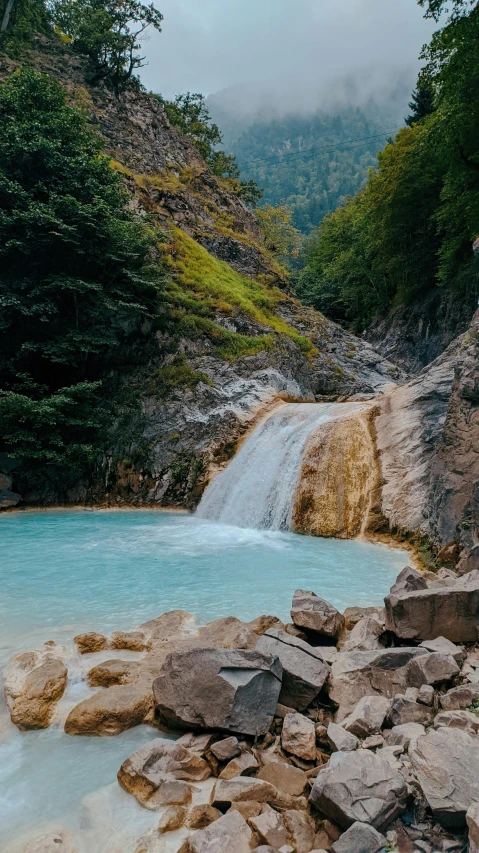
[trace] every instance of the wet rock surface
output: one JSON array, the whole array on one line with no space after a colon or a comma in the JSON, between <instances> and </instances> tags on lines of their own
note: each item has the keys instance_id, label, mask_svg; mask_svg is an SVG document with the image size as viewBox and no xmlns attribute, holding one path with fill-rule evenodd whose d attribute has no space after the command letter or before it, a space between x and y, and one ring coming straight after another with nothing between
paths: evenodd
<instances>
[{"instance_id":1,"label":"wet rock surface","mask_svg":"<svg viewBox=\"0 0 479 853\"><path fill-rule=\"evenodd\" d=\"M45 728L49 726L57 704L65 690L68 672L63 660L64 650L53 643L47 643L42 648L32 652L26 652L16 655L9 663L5 671L5 696L12 722L22 730Z\"/></svg>"}]
</instances>

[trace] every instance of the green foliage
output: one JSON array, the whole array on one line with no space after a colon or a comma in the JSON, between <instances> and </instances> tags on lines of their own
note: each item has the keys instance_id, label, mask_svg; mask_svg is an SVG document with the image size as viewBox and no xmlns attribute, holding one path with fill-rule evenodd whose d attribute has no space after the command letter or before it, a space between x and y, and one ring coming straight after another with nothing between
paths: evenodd
<instances>
[{"instance_id":1,"label":"green foliage","mask_svg":"<svg viewBox=\"0 0 479 853\"><path fill-rule=\"evenodd\" d=\"M145 259L152 255L153 237L148 228L126 210L127 197L102 150L102 143L79 111L67 105L63 88L49 77L26 69L13 74L0 89L0 327L3 342L0 357L0 433L3 449L27 460L26 467L44 464L54 477L64 465L72 476L73 463L81 469L100 445L103 421L99 381L127 357L127 347L133 346L143 322L158 312L158 274L145 268Z\"/></svg>"},{"instance_id":2,"label":"green foliage","mask_svg":"<svg viewBox=\"0 0 479 853\"><path fill-rule=\"evenodd\" d=\"M18 54L22 46L29 43L35 32L49 30L49 18L45 0L0 0L0 48L12 54Z\"/></svg>"},{"instance_id":3,"label":"green foliage","mask_svg":"<svg viewBox=\"0 0 479 853\"><path fill-rule=\"evenodd\" d=\"M77 52L89 56L94 66L94 78L108 81L118 91L132 80L135 71L143 66L145 58L139 52L145 32L151 27L160 32L163 16L152 3L148 5L137 0L49 0L51 16L55 26L70 39L73 47Z\"/></svg>"},{"instance_id":4,"label":"green foliage","mask_svg":"<svg viewBox=\"0 0 479 853\"><path fill-rule=\"evenodd\" d=\"M211 384L206 374L194 370L188 363L183 355L179 355L174 358L172 362L157 370L148 382L147 391L160 399L165 399L178 387L186 386L194 389L201 382Z\"/></svg>"},{"instance_id":5,"label":"green foliage","mask_svg":"<svg viewBox=\"0 0 479 853\"><path fill-rule=\"evenodd\" d=\"M476 5L477 0L418 0L418 4L426 10L425 16L438 21L443 12L451 13L453 18L456 18L467 13L469 7Z\"/></svg>"},{"instance_id":6,"label":"green foliage","mask_svg":"<svg viewBox=\"0 0 479 853\"><path fill-rule=\"evenodd\" d=\"M424 119L434 111L434 94L427 82L419 78L417 89L413 92L411 101L409 107L411 111L410 115L406 119L406 125L410 127Z\"/></svg>"},{"instance_id":7,"label":"green foliage","mask_svg":"<svg viewBox=\"0 0 479 853\"><path fill-rule=\"evenodd\" d=\"M264 239L266 248L283 264L287 264L293 259L297 259L301 250L302 242L301 234L292 224L292 211L285 205L274 207L268 205L258 209L256 213Z\"/></svg>"},{"instance_id":8,"label":"green foliage","mask_svg":"<svg viewBox=\"0 0 479 853\"><path fill-rule=\"evenodd\" d=\"M398 134L379 156L378 169L371 171L366 187L353 199L326 220L308 247L306 266L299 280L299 293L310 303L339 319L349 320L360 330L375 315L398 303L406 304L419 293L437 286L449 287L459 299L472 300L478 285L478 273L471 246L479 232L479 10L477 6L467 14L457 15L436 35L422 56L427 60L419 82L434 94L433 111Z\"/></svg>"}]
</instances>

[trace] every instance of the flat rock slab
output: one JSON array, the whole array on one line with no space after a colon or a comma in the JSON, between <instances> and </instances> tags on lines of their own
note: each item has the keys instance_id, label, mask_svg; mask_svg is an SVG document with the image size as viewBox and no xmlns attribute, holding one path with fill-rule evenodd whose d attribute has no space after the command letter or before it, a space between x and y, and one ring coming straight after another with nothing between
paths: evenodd
<instances>
[{"instance_id":1,"label":"flat rock slab","mask_svg":"<svg viewBox=\"0 0 479 853\"><path fill-rule=\"evenodd\" d=\"M280 629L271 628L260 638L256 646L257 651L278 657L283 668L283 678L279 702L283 705L302 711L313 701L321 690L330 672L330 668L324 661L320 652L304 641Z\"/></svg>"},{"instance_id":2,"label":"flat rock slab","mask_svg":"<svg viewBox=\"0 0 479 853\"><path fill-rule=\"evenodd\" d=\"M158 716L162 722L174 728L213 729L256 736L265 734L269 729L274 716L281 688L282 668L277 658L254 651L211 648L195 648L170 654L162 666L159 677L154 680L153 688Z\"/></svg>"},{"instance_id":3,"label":"flat rock slab","mask_svg":"<svg viewBox=\"0 0 479 853\"><path fill-rule=\"evenodd\" d=\"M217 820L205 829L196 832L186 841L185 850L189 853L219 853L223 851L229 853L251 853L253 837L252 830L238 811L232 811Z\"/></svg>"},{"instance_id":4,"label":"flat rock slab","mask_svg":"<svg viewBox=\"0 0 479 853\"><path fill-rule=\"evenodd\" d=\"M276 762L267 765L261 768L257 775L258 778L268 782L276 788L279 794L284 794L297 797L303 794L307 786L308 779L305 772L299 768L286 764Z\"/></svg>"},{"instance_id":5,"label":"flat rock slab","mask_svg":"<svg viewBox=\"0 0 479 853\"><path fill-rule=\"evenodd\" d=\"M359 750L353 753L334 753L327 766L319 772L311 792L310 800L320 811L343 828L348 828L355 822L368 823L381 832L405 810L407 796L407 786L401 774L393 770L386 760L366 750Z\"/></svg>"},{"instance_id":6,"label":"flat rock slab","mask_svg":"<svg viewBox=\"0 0 479 853\"><path fill-rule=\"evenodd\" d=\"M301 628L305 628L316 633L333 638L337 636L343 628L345 621L343 615L338 612L330 603L320 598L313 591L297 590L294 595L291 612L291 617L294 624Z\"/></svg>"},{"instance_id":7,"label":"flat rock slab","mask_svg":"<svg viewBox=\"0 0 479 853\"><path fill-rule=\"evenodd\" d=\"M238 777L230 780L218 780L213 791L212 796L211 805L221 809L227 808L233 803L252 801L259 803L270 802L277 798L277 789L268 782L257 778L242 777Z\"/></svg>"}]
</instances>

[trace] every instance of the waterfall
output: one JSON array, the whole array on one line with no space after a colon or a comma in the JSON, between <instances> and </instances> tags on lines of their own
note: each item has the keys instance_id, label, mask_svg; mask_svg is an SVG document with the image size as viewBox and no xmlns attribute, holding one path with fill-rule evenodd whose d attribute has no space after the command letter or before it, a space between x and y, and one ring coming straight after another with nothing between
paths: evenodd
<instances>
[{"instance_id":1,"label":"waterfall","mask_svg":"<svg viewBox=\"0 0 479 853\"><path fill-rule=\"evenodd\" d=\"M247 438L225 470L218 474L208 487L197 510L198 517L246 528L281 530L292 529L293 508L297 489L300 480L303 461L310 438L323 425L340 417L364 410L364 405L357 403L331 404L285 404L276 409L263 420Z\"/></svg>"}]
</instances>

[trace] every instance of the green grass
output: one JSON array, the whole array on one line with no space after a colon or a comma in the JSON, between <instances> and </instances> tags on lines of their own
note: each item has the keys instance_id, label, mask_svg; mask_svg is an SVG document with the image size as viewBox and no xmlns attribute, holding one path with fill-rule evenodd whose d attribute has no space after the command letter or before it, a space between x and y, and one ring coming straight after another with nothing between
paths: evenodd
<instances>
[{"instance_id":1,"label":"green grass","mask_svg":"<svg viewBox=\"0 0 479 853\"><path fill-rule=\"evenodd\" d=\"M177 387L184 386L194 388L201 382L211 384L209 379L204 373L196 371L189 365L183 355L178 355L172 363L158 369L149 378L145 389L147 393L155 396L160 399L166 399Z\"/></svg>"}]
</instances>

